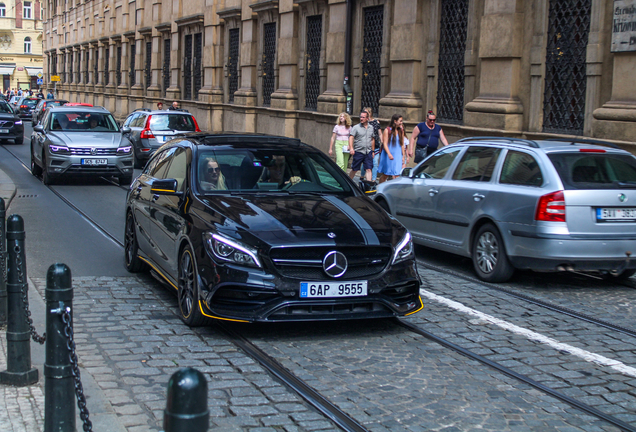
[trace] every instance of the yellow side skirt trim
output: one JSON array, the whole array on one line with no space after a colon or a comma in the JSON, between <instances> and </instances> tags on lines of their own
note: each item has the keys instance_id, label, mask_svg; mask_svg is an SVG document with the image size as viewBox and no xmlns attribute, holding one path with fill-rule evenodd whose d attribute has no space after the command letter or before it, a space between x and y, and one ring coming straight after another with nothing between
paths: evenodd
<instances>
[{"instance_id":1,"label":"yellow side skirt trim","mask_svg":"<svg viewBox=\"0 0 636 432\"><path fill-rule=\"evenodd\" d=\"M424 305L423 306L423 302L420 295L418 298L420 302L420 307L416 310L412 312L405 314L405 316L408 316L418 312L423 309Z\"/></svg>"}]
</instances>

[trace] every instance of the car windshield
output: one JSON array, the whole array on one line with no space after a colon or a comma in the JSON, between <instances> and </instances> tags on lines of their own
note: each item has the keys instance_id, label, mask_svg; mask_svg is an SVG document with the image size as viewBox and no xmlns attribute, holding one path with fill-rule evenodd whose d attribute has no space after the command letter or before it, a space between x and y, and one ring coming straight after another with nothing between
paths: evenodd
<instances>
[{"instance_id":1,"label":"car windshield","mask_svg":"<svg viewBox=\"0 0 636 432\"><path fill-rule=\"evenodd\" d=\"M38 103L38 99L26 99L22 101L22 105L34 106Z\"/></svg>"},{"instance_id":2,"label":"car windshield","mask_svg":"<svg viewBox=\"0 0 636 432\"><path fill-rule=\"evenodd\" d=\"M636 188L636 157L627 154L582 152L572 153L553 153L548 155L564 184L565 189L599 189Z\"/></svg>"},{"instance_id":3,"label":"car windshield","mask_svg":"<svg viewBox=\"0 0 636 432\"><path fill-rule=\"evenodd\" d=\"M198 188L204 194L208 193L229 192L277 194L284 193L354 193L341 169L321 153L308 152L301 150L260 149L206 149L198 153L196 173Z\"/></svg>"},{"instance_id":4,"label":"car windshield","mask_svg":"<svg viewBox=\"0 0 636 432\"><path fill-rule=\"evenodd\" d=\"M195 125L191 115L175 114L153 114L151 117L149 126L152 131L195 131Z\"/></svg>"},{"instance_id":5,"label":"car windshield","mask_svg":"<svg viewBox=\"0 0 636 432\"><path fill-rule=\"evenodd\" d=\"M119 132L118 126L110 113L80 112L58 112L52 114L49 128L53 131L78 132Z\"/></svg>"},{"instance_id":6,"label":"car windshield","mask_svg":"<svg viewBox=\"0 0 636 432\"><path fill-rule=\"evenodd\" d=\"M13 110L12 109L8 104L3 102L4 103L0 103L0 112L5 113L9 113L13 114Z\"/></svg>"}]
</instances>

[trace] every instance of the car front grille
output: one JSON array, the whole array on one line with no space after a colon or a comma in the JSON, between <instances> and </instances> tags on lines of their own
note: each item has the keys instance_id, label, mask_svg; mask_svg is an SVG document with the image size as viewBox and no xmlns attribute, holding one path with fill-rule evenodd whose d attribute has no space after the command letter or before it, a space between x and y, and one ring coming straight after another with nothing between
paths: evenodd
<instances>
[{"instance_id":1,"label":"car front grille","mask_svg":"<svg viewBox=\"0 0 636 432\"><path fill-rule=\"evenodd\" d=\"M0 121L0 128L10 128L14 126L14 122L12 121Z\"/></svg>"},{"instance_id":2,"label":"car front grille","mask_svg":"<svg viewBox=\"0 0 636 432\"><path fill-rule=\"evenodd\" d=\"M340 277L344 279L349 279L367 277L381 272L387 265L391 259L392 251L389 247L374 246L330 247L305 247L275 248L270 251L270 258L279 274L286 277L307 280L324 280L328 277L323 270L323 260L326 254L335 250L343 253L347 257L348 265L346 273Z\"/></svg>"},{"instance_id":3,"label":"car front grille","mask_svg":"<svg viewBox=\"0 0 636 432\"><path fill-rule=\"evenodd\" d=\"M98 156L117 155L117 148L93 148L87 147L89 148L84 148L70 147L69 149L71 153L75 155Z\"/></svg>"}]
</instances>

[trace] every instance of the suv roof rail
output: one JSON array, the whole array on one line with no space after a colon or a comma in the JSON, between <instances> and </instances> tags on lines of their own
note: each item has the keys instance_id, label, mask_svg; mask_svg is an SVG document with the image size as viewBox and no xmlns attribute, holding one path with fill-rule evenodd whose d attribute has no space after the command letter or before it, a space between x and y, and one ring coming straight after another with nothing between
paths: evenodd
<instances>
[{"instance_id":1,"label":"suv roof rail","mask_svg":"<svg viewBox=\"0 0 636 432\"><path fill-rule=\"evenodd\" d=\"M622 149L618 145L608 142L600 140L592 139L581 139L573 138L569 139L555 138L550 138L545 141L558 142L563 142L570 143L570 145L585 144L598 145L610 147L616 149Z\"/></svg>"},{"instance_id":2,"label":"suv roof rail","mask_svg":"<svg viewBox=\"0 0 636 432\"><path fill-rule=\"evenodd\" d=\"M133 112L142 111L148 111L148 112L152 110L148 108L136 108L138 109L134 109Z\"/></svg>"},{"instance_id":3,"label":"suv roof rail","mask_svg":"<svg viewBox=\"0 0 636 432\"><path fill-rule=\"evenodd\" d=\"M477 137L469 137L461 139L455 142L456 143L471 141L491 141L489 140L504 141L511 143L525 145L535 148L539 148L538 143L532 140L510 137L481 136Z\"/></svg>"}]
</instances>

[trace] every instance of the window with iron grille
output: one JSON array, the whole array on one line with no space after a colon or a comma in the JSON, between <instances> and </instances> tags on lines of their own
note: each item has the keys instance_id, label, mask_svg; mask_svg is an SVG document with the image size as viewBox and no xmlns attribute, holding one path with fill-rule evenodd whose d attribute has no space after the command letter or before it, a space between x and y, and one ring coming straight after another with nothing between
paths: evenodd
<instances>
[{"instance_id":1,"label":"window with iron grille","mask_svg":"<svg viewBox=\"0 0 636 432\"><path fill-rule=\"evenodd\" d=\"M545 80L543 129L545 132L575 134L583 134L586 90L586 54L590 25L591 0L550 0Z\"/></svg>"},{"instance_id":2,"label":"window with iron grille","mask_svg":"<svg viewBox=\"0 0 636 432\"><path fill-rule=\"evenodd\" d=\"M192 59L192 35L186 35L184 43L184 76L183 95L183 99L190 100L192 96L192 81L191 77Z\"/></svg>"},{"instance_id":3,"label":"window with iron grille","mask_svg":"<svg viewBox=\"0 0 636 432\"><path fill-rule=\"evenodd\" d=\"M67 58L67 54L65 53L64 52L62 59L62 80L63 82L67 82L66 71Z\"/></svg>"},{"instance_id":4,"label":"window with iron grille","mask_svg":"<svg viewBox=\"0 0 636 432\"><path fill-rule=\"evenodd\" d=\"M84 76L84 83L87 84L89 83L89 51L87 50L85 51L84 52L85 63Z\"/></svg>"},{"instance_id":5,"label":"window with iron grille","mask_svg":"<svg viewBox=\"0 0 636 432\"><path fill-rule=\"evenodd\" d=\"M52 75L57 75L57 65L58 61L57 54L53 54L51 58L52 63L51 68L52 66Z\"/></svg>"},{"instance_id":6,"label":"window with iron grille","mask_svg":"<svg viewBox=\"0 0 636 432\"><path fill-rule=\"evenodd\" d=\"M98 72L99 68L98 67L99 55L99 51L97 47L93 50L94 56L94 69L93 82L94 84L98 84Z\"/></svg>"},{"instance_id":7,"label":"window with iron grille","mask_svg":"<svg viewBox=\"0 0 636 432\"><path fill-rule=\"evenodd\" d=\"M116 51L117 55L116 62L116 86L120 86L122 82L122 73L121 69L122 57L122 47L118 46Z\"/></svg>"},{"instance_id":8,"label":"window with iron grille","mask_svg":"<svg viewBox=\"0 0 636 432\"><path fill-rule=\"evenodd\" d=\"M238 89L238 66L239 44L239 29L229 29L229 45L228 68L229 92L229 103L234 103L234 94Z\"/></svg>"},{"instance_id":9,"label":"window with iron grille","mask_svg":"<svg viewBox=\"0 0 636 432\"><path fill-rule=\"evenodd\" d=\"M441 12L440 35L438 67L437 112L438 119L447 123L461 124L463 120L465 79L464 59L466 46L468 15L468 0L441 0Z\"/></svg>"},{"instance_id":10,"label":"window with iron grille","mask_svg":"<svg viewBox=\"0 0 636 432\"><path fill-rule=\"evenodd\" d=\"M263 106L271 106L271 95L275 89L275 68L274 68L276 57L276 23L266 23L264 26L262 71L262 82Z\"/></svg>"},{"instance_id":11,"label":"window with iron grille","mask_svg":"<svg viewBox=\"0 0 636 432\"><path fill-rule=\"evenodd\" d=\"M362 107L371 107L374 113L378 114L381 86L381 56L383 37L383 26L384 10L383 6L364 8L364 28L362 66L361 97Z\"/></svg>"},{"instance_id":12,"label":"window with iron grille","mask_svg":"<svg viewBox=\"0 0 636 432\"><path fill-rule=\"evenodd\" d=\"M153 42L150 41L146 42L146 49L145 53L146 55L145 68L145 72L146 88L150 86L151 84L151 71L152 49L152 43Z\"/></svg>"},{"instance_id":13,"label":"window with iron grille","mask_svg":"<svg viewBox=\"0 0 636 432\"><path fill-rule=\"evenodd\" d=\"M104 72L103 70L104 77L103 81L104 85L108 85L110 76L109 73L109 48L105 48L104 67Z\"/></svg>"},{"instance_id":14,"label":"window with iron grille","mask_svg":"<svg viewBox=\"0 0 636 432\"><path fill-rule=\"evenodd\" d=\"M170 39L164 39L164 53L163 70L162 68L163 76L163 95L166 96L167 90L170 85L170 57L171 43Z\"/></svg>"},{"instance_id":15,"label":"window with iron grille","mask_svg":"<svg viewBox=\"0 0 636 432\"><path fill-rule=\"evenodd\" d=\"M202 86L202 33L198 33L194 35L193 60L193 69L192 73L193 77L193 98L196 99L198 98L199 91Z\"/></svg>"},{"instance_id":16,"label":"window with iron grille","mask_svg":"<svg viewBox=\"0 0 636 432\"><path fill-rule=\"evenodd\" d=\"M305 81L305 108L311 110L317 110L317 100L320 93L320 57L322 34L322 15L307 17L307 44L306 48Z\"/></svg>"},{"instance_id":17,"label":"window with iron grille","mask_svg":"<svg viewBox=\"0 0 636 432\"><path fill-rule=\"evenodd\" d=\"M136 83L135 59L136 57L136 43L135 41L131 41L129 45L130 45L130 52L129 67L130 65L129 74L129 82L131 87L135 85Z\"/></svg>"},{"instance_id":18,"label":"window with iron grille","mask_svg":"<svg viewBox=\"0 0 636 432\"><path fill-rule=\"evenodd\" d=\"M71 52L69 58L70 56L69 69L69 82L72 83L73 83L74 79L74 52Z\"/></svg>"}]
</instances>

